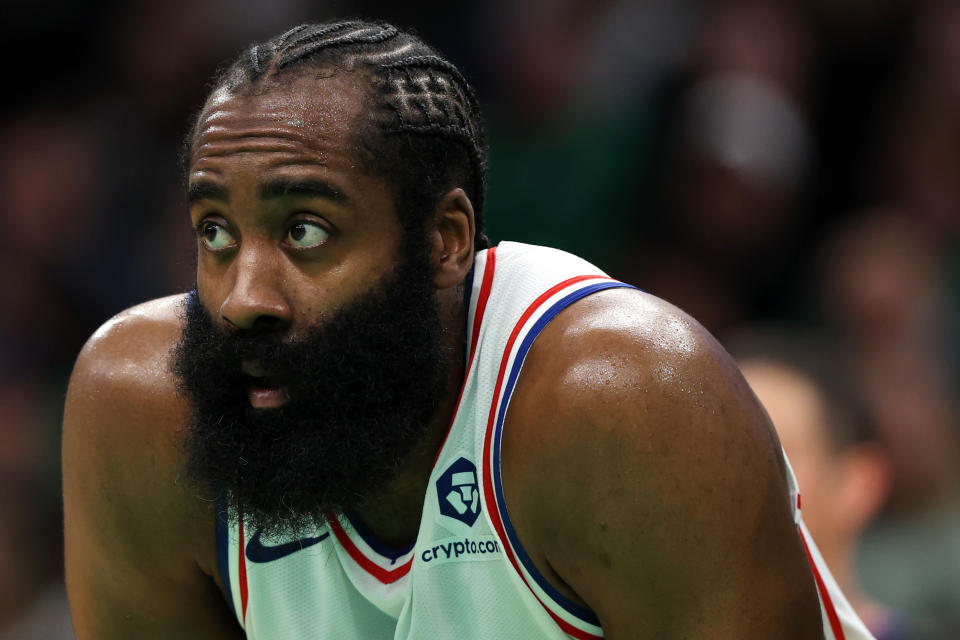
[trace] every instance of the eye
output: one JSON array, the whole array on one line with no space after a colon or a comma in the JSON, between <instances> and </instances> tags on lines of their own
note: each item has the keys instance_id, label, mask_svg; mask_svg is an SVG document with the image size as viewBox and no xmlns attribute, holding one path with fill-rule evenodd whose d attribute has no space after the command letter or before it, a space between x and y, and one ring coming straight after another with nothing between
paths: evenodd
<instances>
[{"instance_id":1,"label":"eye","mask_svg":"<svg viewBox=\"0 0 960 640\"><path fill-rule=\"evenodd\" d=\"M317 223L308 221L300 221L293 224L289 229L287 234L288 243L294 247L300 249L305 249L314 248L323 244L327 241L330 236L330 232L324 227Z\"/></svg>"},{"instance_id":2,"label":"eye","mask_svg":"<svg viewBox=\"0 0 960 640\"><path fill-rule=\"evenodd\" d=\"M198 235L205 248L211 251L220 251L233 247L236 243L234 238L224 226L216 222L207 220L202 222L198 227Z\"/></svg>"}]
</instances>

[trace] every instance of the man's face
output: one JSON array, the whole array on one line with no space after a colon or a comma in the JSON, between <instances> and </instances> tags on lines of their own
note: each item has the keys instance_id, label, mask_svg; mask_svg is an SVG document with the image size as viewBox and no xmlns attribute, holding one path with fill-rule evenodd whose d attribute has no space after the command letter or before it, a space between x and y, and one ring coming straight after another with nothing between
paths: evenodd
<instances>
[{"instance_id":1,"label":"man's face","mask_svg":"<svg viewBox=\"0 0 960 640\"><path fill-rule=\"evenodd\" d=\"M349 72L322 79L301 72L280 88L251 96L214 94L201 115L194 143L189 176L192 221L198 232L197 294L186 309L184 334L174 353L173 366L195 411L187 444L189 473L215 491L230 494L249 524L277 532L299 531L321 519L323 513L358 506L384 486L422 435L443 389L444 358L430 256L424 230L405 230L398 220L390 191L383 180L364 173L357 160L354 130L361 123L362 79Z\"/></svg>"},{"instance_id":2,"label":"man's face","mask_svg":"<svg viewBox=\"0 0 960 640\"><path fill-rule=\"evenodd\" d=\"M216 319L240 329L251 329L258 322L283 323L293 336L362 293L394 266L402 235L392 195L384 180L367 174L359 167L355 131L362 124L363 78L354 73L341 73L324 79L305 71L290 77L283 86L257 95L213 94L200 117L194 141L189 174L190 215L198 234L198 289L201 301Z\"/></svg>"}]
</instances>

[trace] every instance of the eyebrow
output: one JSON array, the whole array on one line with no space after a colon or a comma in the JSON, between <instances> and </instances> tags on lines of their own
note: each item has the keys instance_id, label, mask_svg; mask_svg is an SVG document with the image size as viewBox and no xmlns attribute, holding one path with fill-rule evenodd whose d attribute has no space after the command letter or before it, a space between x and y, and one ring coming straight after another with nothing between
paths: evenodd
<instances>
[{"instance_id":1,"label":"eyebrow","mask_svg":"<svg viewBox=\"0 0 960 640\"><path fill-rule=\"evenodd\" d=\"M347 202L348 198L340 190L326 182L319 180L276 180L263 184L260 188L260 196L264 199L273 199L291 196L318 197L341 203Z\"/></svg>"},{"instance_id":2,"label":"eyebrow","mask_svg":"<svg viewBox=\"0 0 960 640\"><path fill-rule=\"evenodd\" d=\"M205 199L229 202L229 195L227 189L220 185L210 182L203 181L190 184L187 191L187 200L190 205Z\"/></svg>"},{"instance_id":3,"label":"eyebrow","mask_svg":"<svg viewBox=\"0 0 960 640\"><path fill-rule=\"evenodd\" d=\"M260 197L264 199L274 199L291 196L320 197L344 204L348 199L340 190L326 182L319 180L276 180L263 184L260 188ZM189 185L187 195L188 204L192 205L201 200L216 200L229 203L229 193L226 187L212 182L201 181Z\"/></svg>"}]
</instances>

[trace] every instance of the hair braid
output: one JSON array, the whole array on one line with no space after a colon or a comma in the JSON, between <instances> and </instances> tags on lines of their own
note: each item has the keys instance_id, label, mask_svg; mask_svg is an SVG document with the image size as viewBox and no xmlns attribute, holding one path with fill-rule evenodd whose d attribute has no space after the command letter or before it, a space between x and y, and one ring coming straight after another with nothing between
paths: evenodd
<instances>
[{"instance_id":1,"label":"hair braid","mask_svg":"<svg viewBox=\"0 0 960 640\"><path fill-rule=\"evenodd\" d=\"M294 27L281 34L274 39L274 43L277 48L282 47L286 43L287 39L309 28L310 24L302 24Z\"/></svg>"},{"instance_id":2,"label":"hair braid","mask_svg":"<svg viewBox=\"0 0 960 640\"><path fill-rule=\"evenodd\" d=\"M322 39L330 33L320 32L306 36L300 41L291 43L291 48L298 45L306 45L300 50L291 52L282 56L277 64L278 70L316 54L322 50L361 44L377 44L393 38L398 34L398 30L391 25L382 25L382 29L373 33L364 33L370 28L358 29L352 33L335 36L326 40Z\"/></svg>"},{"instance_id":3,"label":"hair braid","mask_svg":"<svg viewBox=\"0 0 960 640\"><path fill-rule=\"evenodd\" d=\"M359 23L355 21L346 21L342 22L332 23L318 25L314 24L303 24L295 27L274 40L277 48L285 45L290 48L305 44L310 41L320 40L326 36L346 29L352 27L356 27ZM287 43L287 38L301 33L294 41Z\"/></svg>"},{"instance_id":4,"label":"hair braid","mask_svg":"<svg viewBox=\"0 0 960 640\"><path fill-rule=\"evenodd\" d=\"M414 68L433 68L452 76L459 86L464 89L467 97L474 108L478 107L478 101L474 90L461 73L457 67L447 60L435 55L415 55L391 63L381 64L380 67L386 69L399 67Z\"/></svg>"},{"instance_id":5,"label":"hair braid","mask_svg":"<svg viewBox=\"0 0 960 640\"><path fill-rule=\"evenodd\" d=\"M261 49L259 45L254 45L250 50L250 61L254 71L258 75L262 72Z\"/></svg>"}]
</instances>

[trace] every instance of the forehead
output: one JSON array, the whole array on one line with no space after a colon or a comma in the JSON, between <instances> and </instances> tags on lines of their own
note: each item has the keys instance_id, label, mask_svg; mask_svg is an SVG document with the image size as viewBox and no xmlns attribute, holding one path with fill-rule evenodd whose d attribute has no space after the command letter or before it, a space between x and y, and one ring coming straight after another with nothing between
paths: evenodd
<instances>
[{"instance_id":1,"label":"forehead","mask_svg":"<svg viewBox=\"0 0 960 640\"><path fill-rule=\"evenodd\" d=\"M321 161L331 153L353 154L356 150L357 132L366 122L366 98L369 82L362 72L309 69L283 75L280 79L268 79L266 86L217 89L210 97L201 112L194 130L190 160L192 166L200 158L216 152L217 145L231 140L246 139L252 141L273 139L286 142L317 153Z\"/></svg>"}]
</instances>

